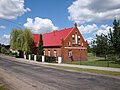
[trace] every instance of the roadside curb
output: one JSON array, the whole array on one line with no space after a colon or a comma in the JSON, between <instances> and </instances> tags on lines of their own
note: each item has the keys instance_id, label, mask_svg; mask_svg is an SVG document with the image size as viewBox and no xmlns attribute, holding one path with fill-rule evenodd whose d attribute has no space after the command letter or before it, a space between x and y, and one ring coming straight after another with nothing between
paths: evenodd
<instances>
[{"instance_id":1,"label":"roadside curb","mask_svg":"<svg viewBox=\"0 0 120 90\"><path fill-rule=\"evenodd\" d=\"M65 64L61 63L61 64L52 63L48 63L44 62L43 64L43 62L39 62L31 60L29 60L22 58L17 58L9 56L4 55L6 56L5 57L11 58L15 60L24 62L28 62L32 64L35 63L33 64L44 65L48 65L61 66L69 67L73 67L76 68L74 67L78 68L89 69L99 70L108 71L116 72L120 72L120 68L115 68L105 67L93 66L79 65Z\"/></svg>"}]
</instances>

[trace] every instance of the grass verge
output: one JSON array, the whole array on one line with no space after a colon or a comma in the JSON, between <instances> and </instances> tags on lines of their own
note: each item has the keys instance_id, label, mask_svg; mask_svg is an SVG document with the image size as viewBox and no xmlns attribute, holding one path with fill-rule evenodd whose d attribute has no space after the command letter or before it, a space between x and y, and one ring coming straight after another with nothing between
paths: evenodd
<instances>
[{"instance_id":1,"label":"grass verge","mask_svg":"<svg viewBox=\"0 0 120 90\"><path fill-rule=\"evenodd\" d=\"M93 53L88 53L88 61L84 61L70 62L66 62L66 64L72 64L81 65L79 64L83 65L94 66L107 67L116 68L120 68L120 62L113 60L106 60L102 57L97 57L92 54Z\"/></svg>"},{"instance_id":2,"label":"grass verge","mask_svg":"<svg viewBox=\"0 0 120 90\"><path fill-rule=\"evenodd\" d=\"M80 71L85 72L86 72L98 74L108 75L115 76L120 76L120 72L116 72L108 71L101 70L89 69L78 68L74 67L61 66L51 65L47 65L50 66L55 67L59 69L72 70L78 71L82 72Z\"/></svg>"},{"instance_id":3,"label":"grass verge","mask_svg":"<svg viewBox=\"0 0 120 90\"><path fill-rule=\"evenodd\" d=\"M109 61L109 62L105 60L97 60L95 61L82 61L81 63L82 65L95 66L107 67L116 68L120 68L120 64L119 63L115 63L115 61ZM80 65L80 62L68 62L65 64L73 64ZM108 66L108 64L109 64L109 65Z\"/></svg>"}]
</instances>

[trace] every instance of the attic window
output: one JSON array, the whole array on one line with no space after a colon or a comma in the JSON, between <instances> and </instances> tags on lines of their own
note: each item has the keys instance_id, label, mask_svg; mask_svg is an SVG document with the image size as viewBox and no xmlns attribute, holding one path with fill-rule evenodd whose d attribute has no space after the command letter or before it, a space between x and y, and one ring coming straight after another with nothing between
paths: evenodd
<instances>
[{"instance_id":1,"label":"attic window","mask_svg":"<svg viewBox=\"0 0 120 90\"><path fill-rule=\"evenodd\" d=\"M80 39L78 39L78 45L80 45Z\"/></svg>"},{"instance_id":2,"label":"attic window","mask_svg":"<svg viewBox=\"0 0 120 90\"><path fill-rule=\"evenodd\" d=\"M72 44L75 44L75 39L76 38L72 37Z\"/></svg>"},{"instance_id":3,"label":"attic window","mask_svg":"<svg viewBox=\"0 0 120 90\"><path fill-rule=\"evenodd\" d=\"M78 36L78 45L80 45L80 36Z\"/></svg>"},{"instance_id":4,"label":"attic window","mask_svg":"<svg viewBox=\"0 0 120 90\"><path fill-rule=\"evenodd\" d=\"M73 38L76 36L72 35Z\"/></svg>"},{"instance_id":5,"label":"attic window","mask_svg":"<svg viewBox=\"0 0 120 90\"><path fill-rule=\"evenodd\" d=\"M68 46L71 46L70 40L68 43Z\"/></svg>"}]
</instances>

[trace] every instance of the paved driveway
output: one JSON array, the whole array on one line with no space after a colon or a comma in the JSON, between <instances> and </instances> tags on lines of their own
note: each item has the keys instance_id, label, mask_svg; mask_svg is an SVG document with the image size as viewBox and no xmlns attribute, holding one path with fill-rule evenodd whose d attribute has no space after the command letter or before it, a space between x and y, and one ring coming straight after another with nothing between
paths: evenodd
<instances>
[{"instance_id":1,"label":"paved driveway","mask_svg":"<svg viewBox=\"0 0 120 90\"><path fill-rule=\"evenodd\" d=\"M89 74L87 74L80 72L71 72L63 70L48 67L44 67L43 65L40 66L29 64L24 63L11 60L0 55L0 78L3 78L4 80L12 89L17 90L120 90L120 79L113 78L105 76L101 76Z\"/></svg>"}]
</instances>

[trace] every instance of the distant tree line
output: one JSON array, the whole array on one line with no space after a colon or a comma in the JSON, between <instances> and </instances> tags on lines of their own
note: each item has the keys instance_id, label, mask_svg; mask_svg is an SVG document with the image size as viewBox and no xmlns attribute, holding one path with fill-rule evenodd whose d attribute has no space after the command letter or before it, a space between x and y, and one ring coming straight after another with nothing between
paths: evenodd
<instances>
[{"instance_id":1,"label":"distant tree line","mask_svg":"<svg viewBox=\"0 0 120 90\"><path fill-rule=\"evenodd\" d=\"M113 32L110 27L109 32L107 35L103 34L99 35L96 35L96 40L93 40L92 43L92 49L89 51L91 51L98 56L104 56L106 60L107 57L112 57L110 58L116 57L114 59L120 60L120 21L115 18L113 22Z\"/></svg>"},{"instance_id":2,"label":"distant tree line","mask_svg":"<svg viewBox=\"0 0 120 90\"><path fill-rule=\"evenodd\" d=\"M9 51L10 45L5 45L0 43L0 53L5 53L3 54L9 53Z\"/></svg>"}]
</instances>

